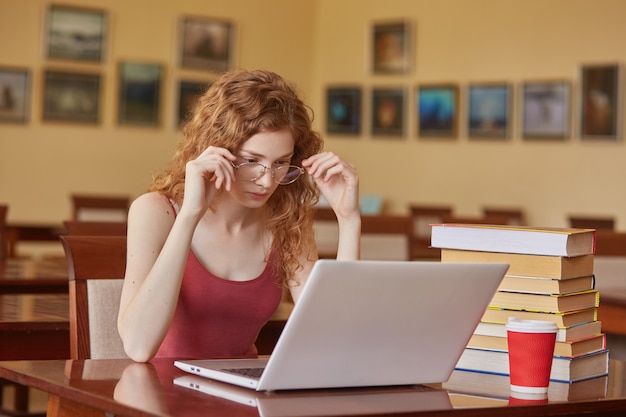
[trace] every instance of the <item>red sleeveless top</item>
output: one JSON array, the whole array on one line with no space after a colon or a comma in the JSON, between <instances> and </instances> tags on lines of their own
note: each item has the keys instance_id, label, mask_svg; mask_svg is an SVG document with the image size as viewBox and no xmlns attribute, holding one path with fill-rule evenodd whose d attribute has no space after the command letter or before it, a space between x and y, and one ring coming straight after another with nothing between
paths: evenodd
<instances>
[{"instance_id":1,"label":"red sleeveless top","mask_svg":"<svg viewBox=\"0 0 626 417\"><path fill-rule=\"evenodd\" d=\"M216 276L207 271L190 250L177 305L171 325L155 357L182 358L214 358L237 357L256 357L258 352L254 343L263 325L268 321L279 305L282 295L281 280L279 275L275 273L270 259L261 275L248 281L230 281Z\"/></svg>"},{"instance_id":2,"label":"red sleeveless top","mask_svg":"<svg viewBox=\"0 0 626 417\"><path fill-rule=\"evenodd\" d=\"M155 357L190 358L256 357L258 353L254 343L262 326L267 322L279 305L282 294L279 278L273 272L269 262L260 276L248 281L231 281L220 278L212 274L203 267L190 250L178 302L171 325Z\"/></svg>"}]
</instances>

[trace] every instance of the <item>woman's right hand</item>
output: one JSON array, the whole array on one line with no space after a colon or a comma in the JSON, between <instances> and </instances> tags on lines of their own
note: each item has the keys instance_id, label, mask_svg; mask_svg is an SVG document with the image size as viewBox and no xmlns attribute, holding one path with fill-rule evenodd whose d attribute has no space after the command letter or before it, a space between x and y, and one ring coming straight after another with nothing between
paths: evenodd
<instances>
[{"instance_id":1,"label":"woman's right hand","mask_svg":"<svg viewBox=\"0 0 626 417\"><path fill-rule=\"evenodd\" d=\"M181 207L181 211L191 212L198 216L202 216L210 206L218 192L224 189L230 190L232 183L235 179L234 167L232 165L236 158L230 151L224 148L210 146L196 158L187 162L186 167L185 188L183 205Z\"/></svg>"}]
</instances>

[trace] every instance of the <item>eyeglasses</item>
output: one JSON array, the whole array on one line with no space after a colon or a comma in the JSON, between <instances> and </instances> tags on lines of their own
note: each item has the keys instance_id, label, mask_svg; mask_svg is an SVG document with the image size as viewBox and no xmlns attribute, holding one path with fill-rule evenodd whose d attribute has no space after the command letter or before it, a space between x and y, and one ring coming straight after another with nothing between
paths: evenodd
<instances>
[{"instance_id":1,"label":"eyeglasses","mask_svg":"<svg viewBox=\"0 0 626 417\"><path fill-rule=\"evenodd\" d=\"M287 185L294 182L305 172L303 168L293 165L284 165L270 168L255 162L245 162L238 165L232 164L235 169L235 179L241 181L254 181L264 176L267 170L269 170L274 181L280 185Z\"/></svg>"}]
</instances>

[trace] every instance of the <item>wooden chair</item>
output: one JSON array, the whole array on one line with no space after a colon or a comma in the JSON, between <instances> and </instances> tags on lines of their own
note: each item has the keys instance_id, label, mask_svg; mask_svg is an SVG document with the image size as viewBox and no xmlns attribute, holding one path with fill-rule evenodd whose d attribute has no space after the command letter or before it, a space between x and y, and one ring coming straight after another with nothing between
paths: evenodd
<instances>
[{"instance_id":1,"label":"wooden chair","mask_svg":"<svg viewBox=\"0 0 626 417\"><path fill-rule=\"evenodd\" d=\"M380 260L398 260L405 261L411 259L411 243L413 226L413 222L411 217L407 215L378 215L374 216L361 216L361 259Z\"/></svg>"},{"instance_id":2,"label":"wooden chair","mask_svg":"<svg viewBox=\"0 0 626 417\"><path fill-rule=\"evenodd\" d=\"M489 207L483 207L483 215L486 217L497 217L505 219L507 225L522 226L526 225L526 220L524 210L520 208Z\"/></svg>"},{"instance_id":3,"label":"wooden chair","mask_svg":"<svg viewBox=\"0 0 626 417\"><path fill-rule=\"evenodd\" d=\"M126 196L104 195L91 195L71 194L72 206L72 220L89 221L110 221L125 222L127 219L127 215L130 204L130 197Z\"/></svg>"},{"instance_id":4,"label":"wooden chair","mask_svg":"<svg viewBox=\"0 0 626 417\"><path fill-rule=\"evenodd\" d=\"M600 302L598 310L598 320L602 322L602 330L606 333L626 336L626 279L626 233L600 229L596 231L596 250L594 260L594 274L596 281L596 287L600 293Z\"/></svg>"},{"instance_id":5,"label":"wooden chair","mask_svg":"<svg viewBox=\"0 0 626 417\"><path fill-rule=\"evenodd\" d=\"M436 259L440 258L440 253L439 249L430 247L431 231L431 224L442 223L444 216L452 214L453 210L451 206L445 205L427 205L411 204L409 207L410 214L412 221L411 254L411 259Z\"/></svg>"},{"instance_id":6,"label":"wooden chair","mask_svg":"<svg viewBox=\"0 0 626 417\"><path fill-rule=\"evenodd\" d=\"M63 222L64 224L66 234L71 235L109 236L125 236L127 229L127 222L108 222L86 221L68 220Z\"/></svg>"},{"instance_id":7,"label":"wooden chair","mask_svg":"<svg viewBox=\"0 0 626 417\"><path fill-rule=\"evenodd\" d=\"M568 220L570 227L575 228L581 228L601 230L615 230L615 220L613 217L591 216L573 215L569 215Z\"/></svg>"},{"instance_id":8,"label":"wooden chair","mask_svg":"<svg viewBox=\"0 0 626 417\"><path fill-rule=\"evenodd\" d=\"M314 220L313 225L318 251L320 258L335 258L336 256L338 245L338 238L339 230L336 216L333 210L328 207L316 207L314 215Z\"/></svg>"},{"instance_id":9,"label":"wooden chair","mask_svg":"<svg viewBox=\"0 0 626 417\"><path fill-rule=\"evenodd\" d=\"M9 249L9 241L7 227L7 221L8 205L0 205L0 262L6 259L8 255Z\"/></svg>"},{"instance_id":10,"label":"wooden chair","mask_svg":"<svg viewBox=\"0 0 626 417\"><path fill-rule=\"evenodd\" d=\"M69 277L70 322L70 355L72 359L93 359L126 358L117 329L117 318L126 262L126 236L92 236L66 235L60 237L67 258Z\"/></svg>"}]
</instances>

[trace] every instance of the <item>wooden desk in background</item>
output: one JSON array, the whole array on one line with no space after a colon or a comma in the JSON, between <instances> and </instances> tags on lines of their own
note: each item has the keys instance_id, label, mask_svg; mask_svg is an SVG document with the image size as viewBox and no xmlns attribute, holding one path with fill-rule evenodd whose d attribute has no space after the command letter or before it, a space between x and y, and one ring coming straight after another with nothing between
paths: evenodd
<instances>
[{"instance_id":1,"label":"wooden desk in background","mask_svg":"<svg viewBox=\"0 0 626 417\"><path fill-rule=\"evenodd\" d=\"M623 416L626 411L626 375L624 371L624 362L612 361L607 394L598 399L575 401L550 402L532 405L509 402L508 398L487 397L443 390L436 385L427 386L318 390L262 393L217 382L208 383L217 389L214 394L203 393L187 387L174 385L174 378L185 377L206 382L202 377L187 374L173 366L173 359L159 359L146 364L123 360L68 360L0 362L0 377L25 384L49 393L48 416L79 416L84 417L109 415L124 416L226 416L230 417L272 415L272 410L284 416L341 415L365 416L371 415L434 416L511 416ZM227 399L228 394L250 399L247 404Z\"/></svg>"},{"instance_id":2,"label":"wooden desk in background","mask_svg":"<svg viewBox=\"0 0 626 417\"><path fill-rule=\"evenodd\" d=\"M10 259L18 256L16 248L18 242L59 242L59 236L65 232L64 228L62 224L19 223L8 223L6 229L7 233L8 251L7 255Z\"/></svg>"},{"instance_id":3,"label":"wooden desk in background","mask_svg":"<svg viewBox=\"0 0 626 417\"><path fill-rule=\"evenodd\" d=\"M0 261L0 294L49 294L53 293L62 294L68 294L68 271L66 261L64 257L49 259L31 259L11 258L4 261Z\"/></svg>"}]
</instances>

